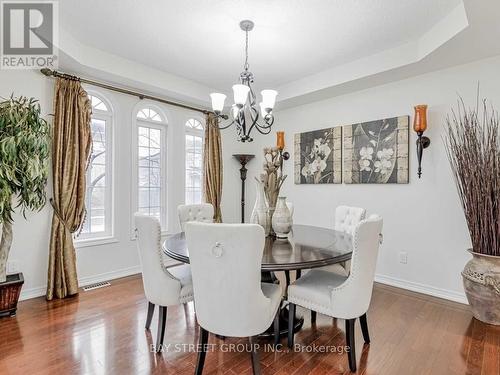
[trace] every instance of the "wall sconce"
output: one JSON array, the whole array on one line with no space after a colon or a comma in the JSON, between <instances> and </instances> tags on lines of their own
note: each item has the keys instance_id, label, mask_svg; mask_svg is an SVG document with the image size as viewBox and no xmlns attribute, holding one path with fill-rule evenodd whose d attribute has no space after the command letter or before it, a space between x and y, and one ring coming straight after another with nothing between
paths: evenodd
<instances>
[{"instance_id":1,"label":"wall sconce","mask_svg":"<svg viewBox=\"0 0 500 375\"><path fill-rule=\"evenodd\" d=\"M287 151L283 152L283 151L285 147L285 142L284 135L285 135L284 131L278 131L276 132L277 136L277 141L276 145L279 151L281 158L281 171L283 167L283 160L288 160L290 157L290 155Z\"/></svg>"},{"instance_id":2,"label":"wall sconce","mask_svg":"<svg viewBox=\"0 0 500 375\"><path fill-rule=\"evenodd\" d=\"M421 178L422 172L421 164L423 152L423 149L427 148L430 144L430 139L422 134L427 128L427 105L418 105L414 107L415 113L413 126L414 130L417 134L418 138L416 142L418 163L418 177Z\"/></svg>"}]
</instances>

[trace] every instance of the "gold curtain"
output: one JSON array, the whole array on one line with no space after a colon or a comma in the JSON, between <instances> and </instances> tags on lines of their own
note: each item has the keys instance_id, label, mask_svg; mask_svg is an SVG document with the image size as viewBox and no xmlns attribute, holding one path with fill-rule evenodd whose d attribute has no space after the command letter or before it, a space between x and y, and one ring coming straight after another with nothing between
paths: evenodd
<instances>
[{"instance_id":1,"label":"gold curtain","mask_svg":"<svg viewBox=\"0 0 500 375\"><path fill-rule=\"evenodd\" d=\"M84 219L85 209L86 169L92 142L90 125L91 119L91 104L85 91L79 81L58 78L55 86L54 105L54 117L52 147L53 197L51 201L54 210L52 222L49 256L48 277L46 298L51 301L54 297L61 298L79 293L78 288L75 251L73 243L72 234L80 228Z\"/></svg>"},{"instance_id":2,"label":"gold curtain","mask_svg":"<svg viewBox=\"0 0 500 375\"><path fill-rule=\"evenodd\" d=\"M206 121L204 143L204 160L203 158L204 181L203 188L205 201L212 204L214 207L214 221L218 223L222 222L222 216L220 207L222 194L223 167L222 162L222 146L220 130L218 126L218 118L212 113L206 114Z\"/></svg>"}]
</instances>

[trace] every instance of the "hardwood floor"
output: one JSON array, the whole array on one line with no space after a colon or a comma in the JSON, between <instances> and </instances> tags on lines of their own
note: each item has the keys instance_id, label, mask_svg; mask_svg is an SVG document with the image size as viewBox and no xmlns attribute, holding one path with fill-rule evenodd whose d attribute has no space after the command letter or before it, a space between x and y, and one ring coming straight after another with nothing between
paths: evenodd
<instances>
[{"instance_id":1,"label":"hardwood floor","mask_svg":"<svg viewBox=\"0 0 500 375\"><path fill-rule=\"evenodd\" d=\"M197 344L199 330L196 326L192 303L185 307L169 308L165 345L170 345L169 350L157 355L150 350L156 336L157 310L149 332L144 330L147 308L140 277L135 276L113 281L111 287L81 293L78 297L48 303L42 298L20 302L17 318L0 318L0 374L194 374L196 352L183 350L182 344ZM500 328L484 324L474 319L466 306L382 285L376 285L368 316L371 344L364 347L360 327L356 325L356 346L358 374L404 375L417 374L471 374L500 375ZM264 346L268 341L260 340L262 374L348 374L347 354L311 352L289 352L283 347L281 352L273 352ZM345 345L344 325L318 313L316 324L311 326L308 313L298 308L296 313L302 313L306 320L304 327L296 336L295 342L309 350L323 346L331 351ZM244 352L228 351L230 344L246 344L247 340L226 338L225 342L210 335L209 343L223 346L224 351L207 353L204 374L251 374L250 354Z\"/></svg>"}]
</instances>

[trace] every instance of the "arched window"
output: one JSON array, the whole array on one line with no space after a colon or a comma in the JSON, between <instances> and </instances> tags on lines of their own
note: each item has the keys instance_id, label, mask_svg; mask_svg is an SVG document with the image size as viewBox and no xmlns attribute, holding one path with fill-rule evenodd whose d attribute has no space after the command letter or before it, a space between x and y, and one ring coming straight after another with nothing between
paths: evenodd
<instances>
[{"instance_id":1,"label":"arched window","mask_svg":"<svg viewBox=\"0 0 500 375\"><path fill-rule=\"evenodd\" d=\"M96 94L89 95L92 106L91 128L92 134L92 149L87 170L86 179L86 218L79 239L90 239L110 237L113 233L112 226L112 144L112 120L113 114L110 106L103 98Z\"/></svg>"},{"instance_id":2,"label":"arched window","mask_svg":"<svg viewBox=\"0 0 500 375\"><path fill-rule=\"evenodd\" d=\"M137 134L137 208L138 212L153 216L159 219L163 229L166 229L166 205L167 201L166 188L166 126L167 122L165 117L158 109L150 107L143 107L136 114Z\"/></svg>"},{"instance_id":3,"label":"arched window","mask_svg":"<svg viewBox=\"0 0 500 375\"><path fill-rule=\"evenodd\" d=\"M196 119L189 119L186 123L185 125L189 132L191 130L195 130L203 131L204 129L204 128L200 121Z\"/></svg>"},{"instance_id":4,"label":"arched window","mask_svg":"<svg viewBox=\"0 0 500 375\"><path fill-rule=\"evenodd\" d=\"M151 108L145 108L138 111L137 116L138 119L159 122L164 122L161 115L158 112Z\"/></svg>"},{"instance_id":5,"label":"arched window","mask_svg":"<svg viewBox=\"0 0 500 375\"><path fill-rule=\"evenodd\" d=\"M203 164L203 142L204 128L201 122L197 119L191 118L185 124L185 152L186 156L185 173L185 204L196 204L202 202Z\"/></svg>"}]
</instances>

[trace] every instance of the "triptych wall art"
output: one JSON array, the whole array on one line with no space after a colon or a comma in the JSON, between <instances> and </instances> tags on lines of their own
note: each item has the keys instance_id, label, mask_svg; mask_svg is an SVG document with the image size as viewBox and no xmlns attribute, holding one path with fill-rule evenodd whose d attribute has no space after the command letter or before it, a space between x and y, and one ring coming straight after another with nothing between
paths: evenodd
<instances>
[{"instance_id":1,"label":"triptych wall art","mask_svg":"<svg viewBox=\"0 0 500 375\"><path fill-rule=\"evenodd\" d=\"M295 159L294 170L296 184L305 184L342 183L342 177L345 184L385 184L390 183L405 184L409 182L409 116L401 116L392 118L336 127L296 134L294 148Z\"/></svg>"}]
</instances>

